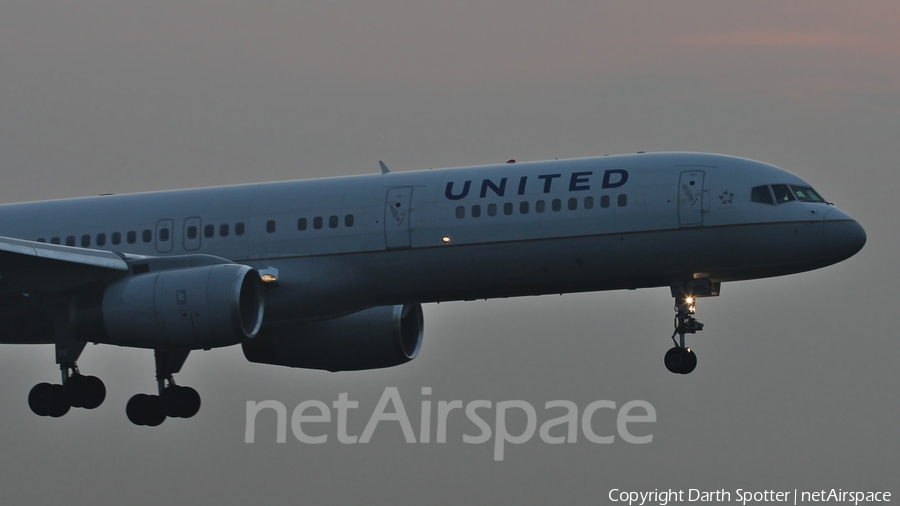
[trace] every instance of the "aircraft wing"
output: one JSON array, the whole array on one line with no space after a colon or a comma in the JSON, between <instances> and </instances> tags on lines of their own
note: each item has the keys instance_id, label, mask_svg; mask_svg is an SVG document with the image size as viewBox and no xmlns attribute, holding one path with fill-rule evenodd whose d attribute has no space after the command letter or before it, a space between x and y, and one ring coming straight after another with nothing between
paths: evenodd
<instances>
[{"instance_id":1,"label":"aircraft wing","mask_svg":"<svg viewBox=\"0 0 900 506\"><path fill-rule=\"evenodd\" d=\"M0 277L7 285L12 285L25 292L59 293L81 285L112 280L126 275L130 269L126 260L127 256L108 251L73 247L10 238L0 236Z\"/></svg>"}]
</instances>

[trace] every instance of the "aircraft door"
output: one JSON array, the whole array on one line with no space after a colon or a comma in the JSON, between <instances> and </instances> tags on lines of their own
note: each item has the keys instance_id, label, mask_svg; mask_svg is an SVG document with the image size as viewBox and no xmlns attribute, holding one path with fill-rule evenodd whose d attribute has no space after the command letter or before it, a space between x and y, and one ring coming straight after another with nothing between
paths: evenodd
<instances>
[{"instance_id":1,"label":"aircraft door","mask_svg":"<svg viewBox=\"0 0 900 506\"><path fill-rule=\"evenodd\" d=\"M183 242L185 250L190 251L194 251L199 249L201 244L200 232L202 223L200 217L192 217L186 219L184 223L183 238Z\"/></svg>"},{"instance_id":2,"label":"aircraft door","mask_svg":"<svg viewBox=\"0 0 900 506\"><path fill-rule=\"evenodd\" d=\"M705 173L702 171L685 171L680 174L678 189L678 216L680 227L693 227L702 225L703 219L704 196L703 185Z\"/></svg>"},{"instance_id":3,"label":"aircraft door","mask_svg":"<svg viewBox=\"0 0 900 506\"><path fill-rule=\"evenodd\" d=\"M156 248L159 253L168 253L172 251L173 247L173 236L174 222L170 219L159 220L156 226Z\"/></svg>"},{"instance_id":4,"label":"aircraft door","mask_svg":"<svg viewBox=\"0 0 900 506\"><path fill-rule=\"evenodd\" d=\"M396 187L389 189L387 193L384 218L385 236L386 247L389 249L410 247L410 212L411 198L413 187Z\"/></svg>"}]
</instances>

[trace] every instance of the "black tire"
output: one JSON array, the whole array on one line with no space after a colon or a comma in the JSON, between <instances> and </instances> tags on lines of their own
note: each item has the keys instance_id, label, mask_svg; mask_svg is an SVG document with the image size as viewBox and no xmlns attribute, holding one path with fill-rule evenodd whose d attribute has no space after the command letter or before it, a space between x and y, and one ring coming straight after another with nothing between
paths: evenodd
<instances>
[{"instance_id":1,"label":"black tire","mask_svg":"<svg viewBox=\"0 0 900 506\"><path fill-rule=\"evenodd\" d=\"M79 374L76 374L69 377L66 381L64 385L65 396L67 401L71 407L81 408L84 407L87 400L86 390L85 377Z\"/></svg>"},{"instance_id":2,"label":"black tire","mask_svg":"<svg viewBox=\"0 0 900 506\"><path fill-rule=\"evenodd\" d=\"M167 417L163 409L162 403L159 396L155 395L147 395L146 406L146 414L145 425L153 427L157 426L163 423Z\"/></svg>"},{"instance_id":3,"label":"black tire","mask_svg":"<svg viewBox=\"0 0 900 506\"><path fill-rule=\"evenodd\" d=\"M194 389L190 387L182 387L182 405L181 418L191 418L197 414L201 406L201 398L198 392Z\"/></svg>"},{"instance_id":4,"label":"black tire","mask_svg":"<svg viewBox=\"0 0 900 506\"><path fill-rule=\"evenodd\" d=\"M666 354L664 362L666 367L671 373L682 374L688 360L686 351L682 348L677 346L669 349Z\"/></svg>"},{"instance_id":5,"label":"black tire","mask_svg":"<svg viewBox=\"0 0 900 506\"><path fill-rule=\"evenodd\" d=\"M129 420L134 424L140 426L148 425L146 424L147 414L146 416L147 408L145 398L149 396L146 394L136 394L130 398L126 406L126 414Z\"/></svg>"},{"instance_id":6,"label":"black tire","mask_svg":"<svg viewBox=\"0 0 900 506\"><path fill-rule=\"evenodd\" d=\"M193 388L175 385L171 385L164 390L160 399L163 411L167 416L175 418L189 418L195 415L199 410L201 402L199 394Z\"/></svg>"},{"instance_id":7,"label":"black tire","mask_svg":"<svg viewBox=\"0 0 900 506\"><path fill-rule=\"evenodd\" d=\"M181 418L181 393L182 387L175 385L170 385L164 389L160 397L160 401L162 410L168 417L177 418Z\"/></svg>"},{"instance_id":8,"label":"black tire","mask_svg":"<svg viewBox=\"0 0 900 506\"><path fill-rule=\"evenodd\" d=\"M137 394L128 401L126 408L126 415L133 424L141 426L158 426L167 418L162 409L162 404L158 395Z\"/></svg>"},{"instance_id":9,"label":"black tire","mask_svg":"<svg viewBox=\"0 0 900 506\"><path fill-rule=\"evenodd\" d=\"M69 411L71 407L68 401L65 389L63 385L52 384L50 388L51 395L50 396L51 401L50 410L48 416L55 418L61 417Z\"/></svg>"},{"instance_id":10,"label":"black tire","mask_svg":"<svg viewBox=\"0 0 900 506\"><path fill-rule=\"evenodd\" d=\"M105 399L106 393L106 389L104 383L98 378L94 376L85 376L83 379L83 383L82 387L85 393L82 407L86 409L94 409L100 406Z\"/></svg>"},{"instance_id":11,"label":"black tire","mask_svg":"<svg viewBox=\"0 0 900 506\"><path fill-rule=\"evenodd\" d=\"M31 410L38 416L48 416L51 410L52 400L52 385L48 383L44 382L34 386L29 393L28 398L28 403Z\"/></svg>"}]
</instances>

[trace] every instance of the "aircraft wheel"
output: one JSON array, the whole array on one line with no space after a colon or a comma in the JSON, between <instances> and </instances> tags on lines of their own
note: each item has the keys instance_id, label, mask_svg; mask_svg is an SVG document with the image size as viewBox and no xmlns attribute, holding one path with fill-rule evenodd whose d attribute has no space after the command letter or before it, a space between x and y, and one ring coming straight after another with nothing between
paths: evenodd
<instances>
[{"instance_id":1,"label":"aircraft wheel","mask_svg":"<svg viewBox=\"0 0 900 506\"><path fill-rule=\"evenodd\" d=\"M51 384L44 382L36 385L31 389L28 398L28 402L29 406L34 413L39 416L49 416L51 409L53 392Z\"/></svg>"},{"instance_id":2,"label":"aircraft wheel","mask_svg":"<svg viewBox=\"0 0 900 506\"><path fill-rule=\"evenodd\" d=\"M686 351L686 358L681 374L688 374L692 372L695 368L697 364L697 358L695 353L689 347Z\"/></svg>"},{"instance_id":3,"label":"aircraft wheel","mask_svg":"<svg viewBox=\"0 0 900 506\"><path fill-rule=\"evenodd\" d=\"M67 401L71 407L82 408L87 400L86 389L85 377L79 374L76 374L69 377L63 385Z\"/></svg>"},{"instance_id":4,"label":"aircraft wheel","mask_svg":"<svg viewBox=\"0 0 900 506\"><path fill-rule=\"evenodd\" d=\"M63 385L54 384L49 387L50 397L50 408L48 414L48 416L55 418L63 416L71 409Z\"/></svg>"},{"instance_id":5,"label":"aircraft wheel","mask_svg":"<svg viewBox=\"0 0 900 506\"><path fill-rule=\"evenodd\" d=\"M133 424L141 426L158 426L165 420L166 416L162 409L162 404L158 395L137 394L130 399L126 406L126 414L128 418Z\"/></svg>"},{"instance_id":6,"label":"aircraft wheel","mask_svg":"<svg viewBox=\"0 0 900 506\"><path fill-rule=\"evenodd\" d=\"M670 372L678 374L683 374L689 359L688 354L684 348L678 347L677 346L669 349L665 356L665 366Z\"/></svg>"},{"instance_id":7,"label":"aircraft wheel","mask_svg":"<svg viewBox=\"0 0 900 506\"><path fill-rule=\"evenodd\" d=\"M163 391L161 398L162 407L167 416L181 418L189 418L195 415L199 410L201 403L200 397L196 390L190 387L171 385Z\"/></svg>"},{"instance_id":8,"label":"aircraft wheel","mask_svg":"<svg viewBox=\"0 0 900 506\"><path fill-rule=\"evenodd\" d=\"M29 406L35 414L41 416L60 417L66 414L70 408L63 386L46 383L41 383L32 388L28 398Z\"/></svg>"},{"instance_id":9,"label":"aircraft wheel","mask_svg":"<svg viewBox=\"0 0 900 506\"><path fill-rule=\"evenodd\" d=\"M82 407L86 409L94 409L100 406L105 399L106 393L106 389L104 383L100 379L95 376L85 376L83 382L83 388L85 392L85 401Z\"/></svg>"},{"instance_id":10,"label":"aircraft wheel","mask_svg":"<svg viewBox=\"0 0 900 506\"><path fill-rule=\"evenodd\" d=\"M100 405L105 399L106 391L105 386L101 380L94 376L84 376L77 374L68 378L64 386L67 402L73 407L89 409L94 409Z\"/></svg>"}]
</instances>

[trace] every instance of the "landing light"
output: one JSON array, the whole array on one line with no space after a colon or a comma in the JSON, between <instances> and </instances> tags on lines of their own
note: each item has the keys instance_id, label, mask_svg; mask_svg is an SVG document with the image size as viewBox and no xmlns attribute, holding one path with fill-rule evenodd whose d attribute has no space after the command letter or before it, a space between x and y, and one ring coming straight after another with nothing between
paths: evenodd
<instances>
[{"instance_id":1,"label":"landing light","mask_svg":"<svg viewBox=\"0 0 900 506\"><path fill-rule=\"evenodd\" d=\"M278 269L271 267L267 267L259 270L260 276L262 281L266 283L272 283L277 282L278 278Z\"/></svg>"},{"instance_id":2,"label":"landing light","mask_svg":"<svg viewBox=\"0 0 900 506\"><path fill-rule=\"evenodd\" d=\"M451 238L448 236L443 236L442 238L442 242L445 243L449 243L451 242Z\"/></svg>"}]
</instances>

